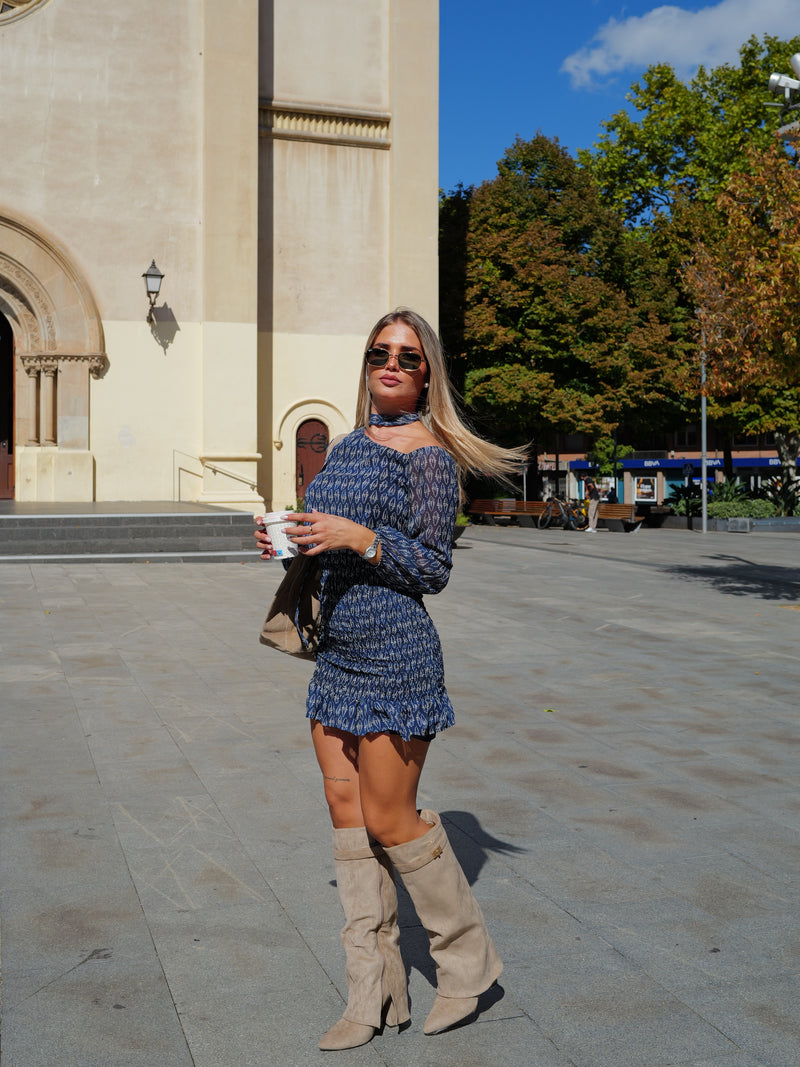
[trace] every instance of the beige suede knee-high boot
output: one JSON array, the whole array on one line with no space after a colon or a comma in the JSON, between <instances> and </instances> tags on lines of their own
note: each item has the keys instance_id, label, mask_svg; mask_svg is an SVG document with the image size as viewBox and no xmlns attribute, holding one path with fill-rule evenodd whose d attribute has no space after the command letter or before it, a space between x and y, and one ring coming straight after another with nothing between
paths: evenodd
<instances>
[{"instance_id":1,"label":"beige suede knee-high boot","mask_svg":"<svg viewBox=\"0 0 800 1067\"><path fill-rule=\"evenodd\" d=\"M370 841L365 827L333 829L333 843L338 891L345 916L342 938L347 964L348 1004L343 1016L321 1039L319 1046L322 1050L338 1050L356 1047L369 1041L380 1026L384 1009L388 1005L386 1020L389 1025L400 1025L409 1019L406 973L399 950L399 930L397 926L397 897L391 865L380 846Z\"/></svg>"},{"instance_id":2,"label":"beige suede knee-high boot","mask_svg":"<svg viewBox=\"0 0 800 1067\"><path fill-rule=\"evenodd\" d=\"M439 816L433 812L424 809L419 816L431 825L431 830L418 839L384 849L397 873L401 876L419 917L430 938L430 952L437 966L437 997L424 1026L425 1034L435 1034L467 1018L477 1009L477 997L494 983L502 971L502 964L487 929L483 915L452 849Z\"/></svg>"}]
</instances>

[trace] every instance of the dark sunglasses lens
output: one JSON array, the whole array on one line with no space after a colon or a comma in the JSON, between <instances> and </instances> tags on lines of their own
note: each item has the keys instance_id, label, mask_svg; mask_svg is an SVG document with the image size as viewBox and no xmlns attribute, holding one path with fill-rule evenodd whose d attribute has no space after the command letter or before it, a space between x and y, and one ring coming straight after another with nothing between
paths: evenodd
<instances>
[{"instance_id":1,"label":"dark sunglasses lens","mask_svg":"<svg viewBox=\"0 0 800 1067\"><path fill-rule=\"evenodd\" d=\"M366 361L370 366L377 367L381 367L386 366L390 358L390 354L384 350L380 349L369 349L366 354ZM397 356L398 365L403 369L408 370L418 370L423 359L420 355L413 353L405 353Z\"/></svg>"}]
</instances>

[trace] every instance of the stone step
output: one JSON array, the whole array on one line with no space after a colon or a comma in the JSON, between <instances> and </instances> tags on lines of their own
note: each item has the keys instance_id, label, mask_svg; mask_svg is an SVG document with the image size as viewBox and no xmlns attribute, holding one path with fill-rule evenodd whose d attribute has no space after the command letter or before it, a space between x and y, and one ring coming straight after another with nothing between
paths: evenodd
<instances>
[{"instance_id":1,"label":"stone step","mask_svg":"<svg viewBox=\"0 0 800 1067\"><path fill-rule=\"evenodd\" d=\"M221 562L232 562L247 563L260 558L251 551L191 552L101 553L84 552L72 554L30 555L5 555L0 552L0 564L25 564L140 563Z\"/></svg>"},{"instance_id":2,"label":"stone step","mask_svg":"<svg viewBox=\"0 0 800 1067\"><path fill-rule=\"evenodd\" d=\"M187 513L106 513L84 514L0 515L0 561L26 562L85 558L128 559L154 556L196 559L200 556L210 559L257 558L252 518L248 513L219 511L213 512Z\"/></svg>"}]
</instances>

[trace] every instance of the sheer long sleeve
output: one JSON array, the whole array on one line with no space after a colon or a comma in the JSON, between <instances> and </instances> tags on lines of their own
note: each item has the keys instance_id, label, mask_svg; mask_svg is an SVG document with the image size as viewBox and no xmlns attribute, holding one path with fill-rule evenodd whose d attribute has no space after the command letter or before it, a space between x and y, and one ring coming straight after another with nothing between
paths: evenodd
<instances>
[{"instance_id":1,"label":"sheer long sleeve","mask_svg":"<svg viewBox=\"0 0 800 1067\"><path fill-rule=\"evenodd\" d=\"M377 528L381 543L381 557L376 573L387 585L404 592L421 595L439 592L446 586L452 565L451 550L459 499L458 477L454 461L448 453L439 447L425 447L411 453L408 470L409 513L408 532L402 533L392 526L382 525Z\"/></svg>"}]
</instances>

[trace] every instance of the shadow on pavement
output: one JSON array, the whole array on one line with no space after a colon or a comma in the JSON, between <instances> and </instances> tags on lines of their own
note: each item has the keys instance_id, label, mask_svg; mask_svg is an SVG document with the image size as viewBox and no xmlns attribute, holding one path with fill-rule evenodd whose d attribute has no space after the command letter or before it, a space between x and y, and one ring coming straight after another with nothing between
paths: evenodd
<instances>
[{"instance_id":1,"label":"shadow on pavement","mask_svg":"<svg viewBox=\"0 0 800 1067\"><path fill-rule=\"evenodd\" d=\"M770 600L800 601L800 572L795 568L755 564L739 557L722 555L708 557L715 564L707 566L683 565L678 564L664 568L665 572L686 580L702 582L724 594L743 597L750 596Z\"/></svg>"},{"instance_id":2,"label":"shadow on pavement","mask_svg":"<svg viewBox=\"0 0 800 1067\"><path fill-rule=\"evenodd\" d=\"M518 854L526 850L497 838L485 831L478 820L472 813L463 811L442 811L440 815L447 831L453 850L462 867L470 885L474 885L490 853L507 854Z\"/></svg>"}]
</instances>

